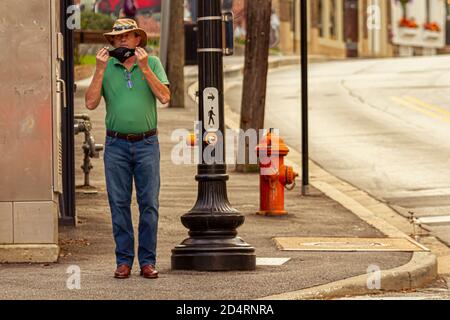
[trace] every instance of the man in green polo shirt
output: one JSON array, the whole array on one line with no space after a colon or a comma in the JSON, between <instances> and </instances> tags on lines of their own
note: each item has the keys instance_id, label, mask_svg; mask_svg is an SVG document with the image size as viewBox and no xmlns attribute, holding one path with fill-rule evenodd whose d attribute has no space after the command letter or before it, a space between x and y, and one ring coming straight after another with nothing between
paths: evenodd
<instances>
[{"instance_id":1,"label":"man in green polo shirt","mask_svg":"<svg viewBox=\"0 0 450 320\"><path fill-rule=\"evenodd\" d=\"M116 245L116 261L117 267L113 277L121 279L130 277L134 259L134 235L131 212L132 185L134 180L139 208L139 237L138 258L142 276L146 278L157 278L156 261L156 253L160 181L160 154L157 130L157 118L156 99L165 104L170 101L169 81L159 59L148 55L144 48L147 43L147 36L144 30L139 28L133 19L118 19L113 26L113 31L105 34L106 39L117 49L110 52L104 47L97 54L96 70L91 84L86 93L86 107L91 110L97 108L103 95L106 103L106 117L105 122L107 131L104 156L106 184L111 211L114 237Z\"/></svg>"}]
</instances>

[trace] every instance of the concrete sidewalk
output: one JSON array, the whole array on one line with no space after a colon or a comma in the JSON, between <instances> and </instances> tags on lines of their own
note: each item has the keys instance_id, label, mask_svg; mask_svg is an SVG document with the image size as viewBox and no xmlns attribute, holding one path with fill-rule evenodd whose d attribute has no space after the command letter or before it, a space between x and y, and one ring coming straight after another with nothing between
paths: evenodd
<instances>
[{"instance_id":1,"label":"concrete sidewalk","mask_svg":"<svg viewBox=\"0 0 450 320\"><path fill-rule=\"evenodd\" d=\"M0 299L247 299L269 298L277 299L322 298L371 292L366 288L367 270L370 265L377 265L383 270L381 284L383 289L398 290L422 285L432 280L436 275L436 260L430 253L390 252L313 252L279 251L273 241L273 237L331 237L354 238L386 238L386 233L377 229L350 210L312 186L312 196L301 197L299 187L286 195L286 207L290 214L284 217L262 217L255 214L259 205L259 178L257 174L237 174L229 167L228 195L231 204L246 217L244 225L238 229L239 236L255 247L257 258L291 258L281 266L258 266L254 272L204 272L170 271L171 250L187 237L187 231L180 222L180 217L192 208L196 200L197 184L194 179L196 172L196 165L173 165L171 158L172 149L178 142L171 141L172 131L182 128L192 131L196 117L196 106L192 100L186 99L189 105L184 109L159 108L159 119L162 185L160 199L160 216L158 240L158 268L160 272L160 279L150 280L139 277L139 269L136 260L132 277L126 280L117 280L112 277L115 266L114 243L112 236L111 221L106 192L102 158L93 160L94 168L91 175L91 184L97 188L98 194L77 194L77 213L80 223L76 229L64 227L60 228L61 257L59 263L46 265L0 265L1 279ZM97 143L104 143L104 124L105 108L103 102L96 111L89 112L84 108L83 89L76 95L76 113L88 113L91 117ZM69 276L68 267L79 266L81 273L81 290L69 290L66 285ZM76 172L77 184L82 184L82 136L76 136ZM137 235L138 207L133 196L133 218Z\"/></svg>"}]
</instances>

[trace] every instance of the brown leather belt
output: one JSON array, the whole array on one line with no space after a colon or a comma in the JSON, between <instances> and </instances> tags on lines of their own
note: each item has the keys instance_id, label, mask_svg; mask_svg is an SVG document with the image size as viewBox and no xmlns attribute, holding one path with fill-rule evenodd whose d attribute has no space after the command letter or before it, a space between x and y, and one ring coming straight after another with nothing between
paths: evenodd
<instances>
[{"instance_id":1,"label":"brown leather belt","mask_svg":"<svg viewBox=\"0 0 450 320\"><path fill-rule=\"evenodd\" d=\"M158 133L157 129L153 129L149 131L144 133L136 134L125 134L113 131L111 131L107 130L107 136L115 138L117 138L125 140L132 142L137 142L149 137L153 136L158 134Z\"/></svg>"}]
</instances>

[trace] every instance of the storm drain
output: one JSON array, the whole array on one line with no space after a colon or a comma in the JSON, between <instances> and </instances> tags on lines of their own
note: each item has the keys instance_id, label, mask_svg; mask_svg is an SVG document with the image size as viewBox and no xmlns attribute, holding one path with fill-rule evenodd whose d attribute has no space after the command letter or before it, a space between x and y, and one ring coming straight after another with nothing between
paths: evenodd
<instances>
[{"instance_id":1,"label":"storm drain","mask_svg":"<svg viewBox=\"0 0 450 320\"><path fill-rule=\"evenodd\" d=\"M278 237L274 239L275 243L279 250L288 251L319 251L342 252L408 252L429 251L427 248L412 240L405 238L315 238L293 237Z\"/></svg>"}]
</instances>

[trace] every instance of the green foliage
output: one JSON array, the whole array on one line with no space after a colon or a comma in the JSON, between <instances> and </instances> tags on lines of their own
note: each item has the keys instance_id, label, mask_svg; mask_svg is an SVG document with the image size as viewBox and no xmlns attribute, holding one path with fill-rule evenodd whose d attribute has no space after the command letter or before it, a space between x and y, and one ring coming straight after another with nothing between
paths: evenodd
<instances>
[{"instance_id":1,"label":"green foliage","mask_svg":"<svg viewBox=\"0 0 450 320\"><path fill-rule=\"evenodd\" d=\"M235 38L235 43L238 45L246 45L246 39L243 37L238 37L240 38Z\"/></svg>"},{"instance_id":2,"label":"green foliage","mask_svg":"<svg viewBox=\"0 0 450 320\"><path fill-rule=\"evenodd\" d=\"M110 30L114 24L114 20L111 16L104 14L99 13L95 13L91 11L85 11L81 13L81 29L84 30Z\"/></svg>"},{"instance_id":3,"label":"green foliage","mask_svg":"<svg viewBox=\"0 0 450 320\"><path fill-rule=\"evenodd\" d=\"M272 55L282 55L282 50L281 52L280 48L276 47L274 48L270 48L269 50L269 54Z\"/></svg>"},{"instance_id":4,"label":"green foliage","mask_svg":"<svg viewBox=\"0 0 450 320\"><path fill-rule=\"evenodd\" d=\"M151 48L154 49L161 47L160 46L160 39L158 38L150 38L149 36L148 41L147 45Z\"/></svg>"},{"instance_id":5,"label":"green foliage","mask_svg":"<svg viewBox=\"0 0 450 320\"><path fill-rule=\"evenodd\" d=\"M78 64L87 65L95 65L96 63L96 56L94 55L85 55L80 57L80 63Z\"/></svg>"},{"instance_id":6,"label":"green foliage","mask_svg":"<svg viewBox=\"0 0 450 320\"><path fill-rule=\"evenodd\" d=\"M149 37L148 39L147 46L146 48L151 55L159 55L160 47L160 38L153 38Z\"/></svg>"}]
</instances>

